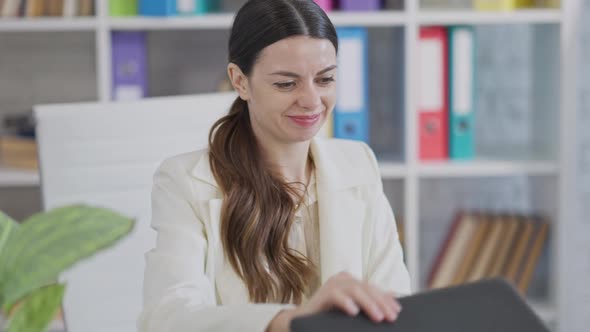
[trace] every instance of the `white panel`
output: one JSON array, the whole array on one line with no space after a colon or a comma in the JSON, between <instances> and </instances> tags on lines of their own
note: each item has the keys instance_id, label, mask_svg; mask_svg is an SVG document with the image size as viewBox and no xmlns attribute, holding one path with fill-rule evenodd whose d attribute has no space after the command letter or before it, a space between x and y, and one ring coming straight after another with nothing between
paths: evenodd
<instances>
[{"instance_id":1,"label":"white panel","mask_svg":"<svg viewBox=\"0 0 590 332\"><path fill-rule=\"evenodd\" d=\"M231 93L147 99L132 102L43 105L35 107L40 154L42 191L45 209L75 203L83 203L111 208L136 220L136 225L132 234L113 247L90 258L66 272L63 277L69 285L63 302L68 332L124 332L136 330L136 321L141 309L144 266L144 254L154 246L155 235L149 227L151 211L150 199L153 174L162 160L170 156L206 147L209 130L214 121L227 113L236 95Z\"/></svg>"},{"instance_id":2,"label":"white panel","mask_svg":"<svg viewBox=\"0 0 590 332\"><path fill-rule=\"evenodd\" d=\"M115 90L115 98L113 99L120 101L137 100L142 98L143 97L143 93L142 88L134 85L120 85L122 86L117 86Z\"/></svg>"},{"instance_id":3,"label":"white panel","mask_svg":"<svg viewBox=\"0 0 590 332\"><path fill-rule=\"evenodd\" d=\"M194 13L196 9L195 4L196 6L196 4L195 0L177 0L177 9L179 13L183 13L187 14Z\"/></svg>"},{"instance_id":4,"label":"white panel","mask_svg":"<svg viewBox=\"0 0 590 332\"><path fill-rule=\"evenodd\" d=\"M454 71L453 80L453 112L460 114L467 114L472 110L473 96L472 88L473 84L473 35L471 31L466 29L462 29L454 31L453 56L453 63L452 70Z\"/></svg>"},{"instance_id":5,"label":"white panel","mask_svg":"<svg viewBox=\"0 0 590 332\"><path fill-rule=\"evenodd\" d=\"M341 112L357 112L362 108L364 103L363 88L363 51L362 40L358 39L349 38L347 39L342 39L339 46L338 67L339 65L338 76L338 110Z\"/></svg>"},{"instance_id":6,"label":"white panel","mask_svg":"<svg viewBox=\"0 0 590 332\"><path fill-rule=\"evenodd\" d=\"M429 39L420 40L419 69L419 81L420 85L419 96L419 110L425 112L439 111L443 106L443 59L443 47L441 41Z\"/></svg>"}]
</instances>

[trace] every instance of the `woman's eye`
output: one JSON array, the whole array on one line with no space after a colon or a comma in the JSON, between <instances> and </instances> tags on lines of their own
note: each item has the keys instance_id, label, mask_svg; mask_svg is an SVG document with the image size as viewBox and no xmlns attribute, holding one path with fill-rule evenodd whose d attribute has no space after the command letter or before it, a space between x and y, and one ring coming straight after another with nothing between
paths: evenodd
<instances>
[{"instance_id":1,"label":"woman's eye","mask_svg":"<svg viewBox=\"0 0 590 332\"><path fill-rule=\"evenodd\" d=\"M280 83L275 83L274 85L280 89L290 89L294 87L295 86L295 82L284 82Z\"/></svg>"},{"instance_id":2,"label":"woman's eye","mask_svg":"<svg viewBox=\"0 0 590 332\"><path fill-rule=\"evenodd\" d=\"M324 77L319 80L319 83L323 85L327 85L335 81L334 77Z\"/></svg>"}]
</instances>

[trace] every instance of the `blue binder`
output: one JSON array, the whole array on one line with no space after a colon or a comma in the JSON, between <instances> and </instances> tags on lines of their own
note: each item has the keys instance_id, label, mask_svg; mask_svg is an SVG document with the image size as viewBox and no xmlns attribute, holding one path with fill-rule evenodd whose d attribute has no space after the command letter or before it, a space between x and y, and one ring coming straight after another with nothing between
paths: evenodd
<instances>
[{"instance_id":1,"label":"blue binder","mask_svg":"<svg viewBox=\"0 0 590 332\"><path fill-rule=\"evenodd\" d=\"M197 15L219 10L219 0L141 0L140 2L139 11L140 15L149 16L164 16L187 15Z\"/></svg>"},{"instance_id":2,"label":"blue binder","mask_svg":"<svg viewBox=\"0 0 590 332\"><path fill-rule=\"evenodd\" d=\"M466 160L473 159L475 155L474 138L475 88L475 67L475 51L476 47L475 32L473 27L465 26L455 26L448 29L449 39L449 120L449 153L451 159L460 160Z\"/></svg>"},{"instance_id":3,"label":"blue binder","mask_svg":"<svg viewBox=\"0 0 590 332\"><path fill-rule=\"evenodd\" d=\"M139 14L145 16L172 16L177 15L177 5L176 0L140 0L139 7Z\"/></svg>"},{"instance_id":4,"label":"blue binder","mask_svg":"<svg viewBox=\"0 0 590 332\"><path fill-rule=\"evenodd\" d=\"M180 15L200 15L208 13L213 12L219 11L220 7L220 0L177 0L177 10Z\"/></svg>"},{"instance_id":5,"label":"blue binder","mask_svg":"<svg viewBox=\"0 0 590 332\"><path fill-rule=\"evenodd\" d=\"M357 140L369 143L369 126L368 111L369 107L368 96L368 45L367 30L364 28L337 28L339 43L338 66L338 84L337 103L334 110L334 137L339 138Z\"/></svg>"}]
</instances>

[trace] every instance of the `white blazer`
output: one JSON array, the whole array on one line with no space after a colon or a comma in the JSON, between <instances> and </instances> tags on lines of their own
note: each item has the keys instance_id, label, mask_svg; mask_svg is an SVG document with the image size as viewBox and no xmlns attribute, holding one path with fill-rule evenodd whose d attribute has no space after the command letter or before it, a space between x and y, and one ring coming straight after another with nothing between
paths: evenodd
<instances>
[{"instance_id":1,"label":"white blazer","mask_svg":"<svg viewBox=\"0 0 590 332\"><path fill-rule=\"evenodd\" d=\"M222 197L210 168L207 149L170 158L162 163L155 175L152 197L152 226L157 232L157 242L155 248L146 254L146 267L144 285L144 307L137 324L141 332L249 331L263 331L274 316L288 305L274 304L253 304L249 302L247 288L225 257L220 238L220 213ZM373 153L366 144L352 141L313 139L310 150L315 161L320 229L320 263L322 283L335 274L345 271L382 289L401 295L410 294L410 280L404 261L392 210L383 192L378 165Z\"/></svg>"}]
</instances>

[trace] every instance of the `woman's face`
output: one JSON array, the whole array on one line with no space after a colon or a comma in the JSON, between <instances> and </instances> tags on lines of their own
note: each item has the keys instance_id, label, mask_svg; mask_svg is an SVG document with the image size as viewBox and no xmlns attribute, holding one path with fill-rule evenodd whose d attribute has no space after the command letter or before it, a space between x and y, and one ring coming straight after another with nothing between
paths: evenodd
<instances>
[{"instance_id":1,"label":"woman's face","mask_svg":"<svg viewBox=\"0 0 590 332\"><path fill-rule=\"evenodd\" d=\"M247 80L248 92L248 101L253 129L256 136L259 140L270 140L279 144L286 144L307 141L313 138L331 114L335 104L336 94L336 67L337 61L335 48L328 39L316 39L305 36L298 36L279 41L265 48L253 68L250 76Z\"/></svg>"}]
</instances>

